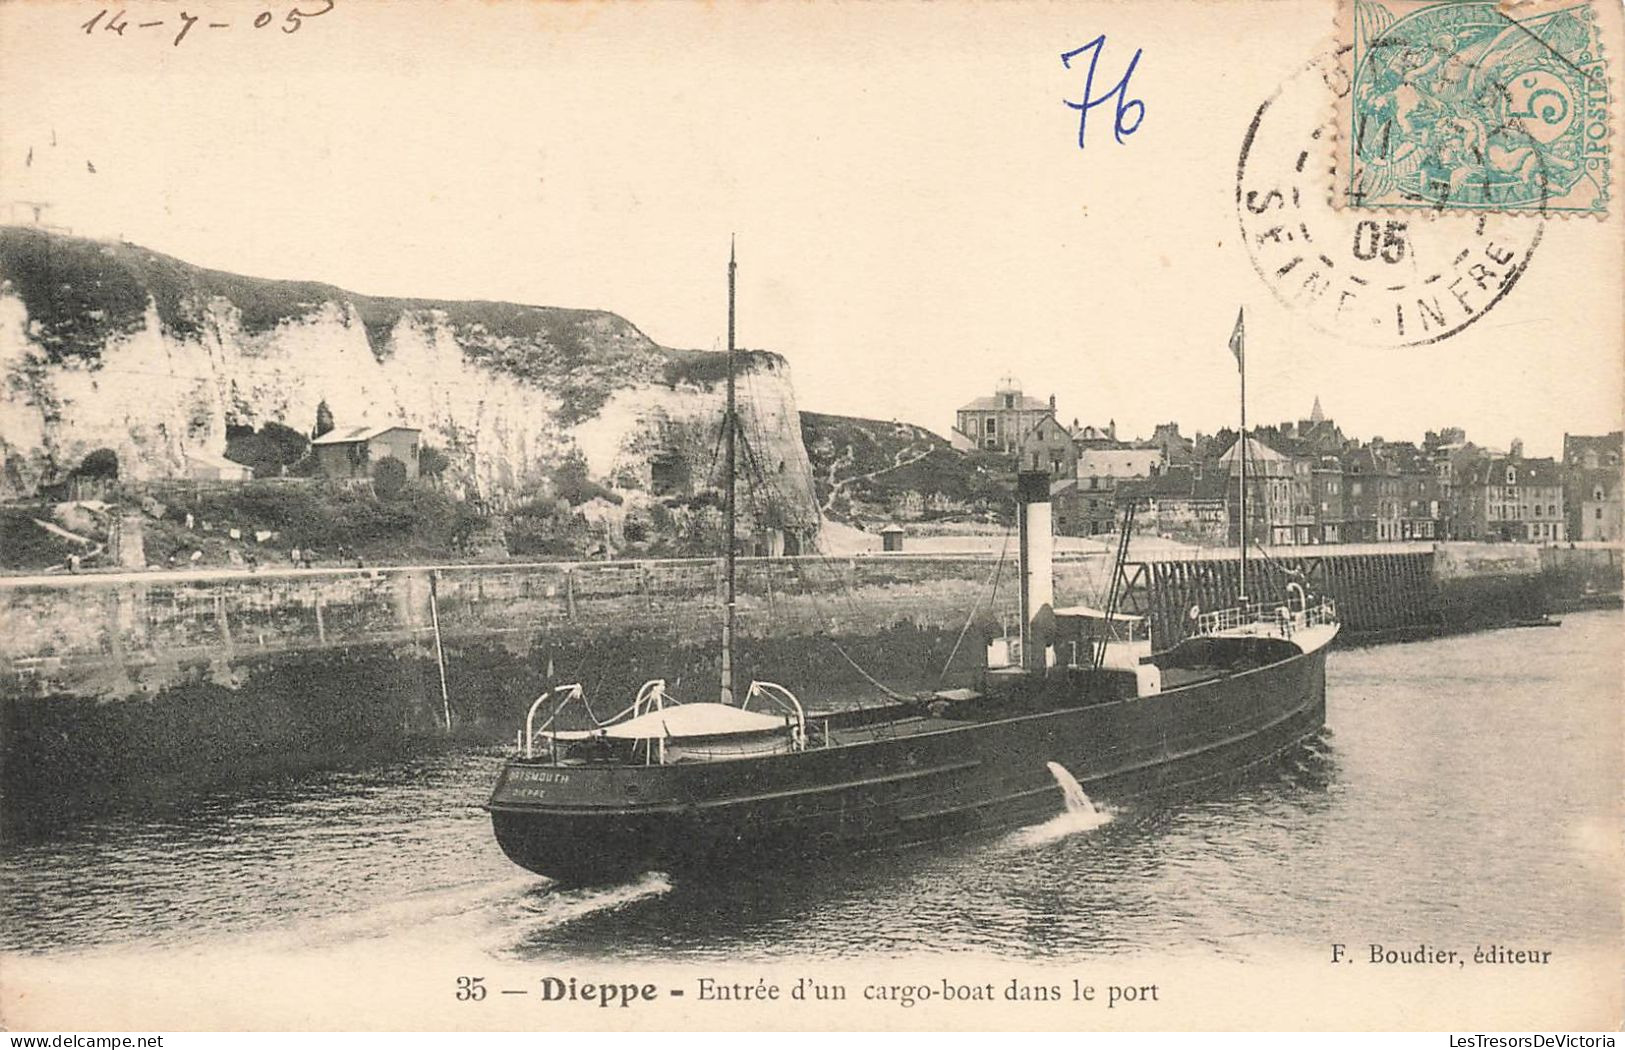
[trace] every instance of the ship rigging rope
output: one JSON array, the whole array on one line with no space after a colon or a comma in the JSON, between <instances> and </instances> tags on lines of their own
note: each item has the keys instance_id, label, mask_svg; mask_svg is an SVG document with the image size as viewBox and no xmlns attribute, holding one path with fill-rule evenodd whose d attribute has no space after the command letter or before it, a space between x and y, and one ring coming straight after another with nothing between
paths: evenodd
<instances>
[{"instance_id":1,"label":"ship rigging rope","mask_svg":"<svg viewBox=\"0 0 1625 1050\"><path fill-rule=\"evenodd\" d=\"M739 434L740 444L743 448L745 461L749 464L751 476L758 482L759 486L747 486L747 498L754 508L763 507L769 511L774 509L772 497L756 490L770 487L753 442L741 427ZM887 697L899 701L909 701L913 698L890 688L876 678L857 662L842 646L826 633L824 637L842 658L866 681ZM820 620L833 623L834 617L829 615L814 590L808 589L807 594ZM834 570L834 562L821 552L815 552L821 563ZM847 593L846 598L855 616L857 611L851 595ZM772 558L767 562L767 574L770 582L773 569ZM859 709L865 709L861 703Z\"/></svg>"},{"instance_id":2,"label":"ship rigging rope","mask_svg":"<svg viewBox=\"0 0 1625 1050\"><path fill-rule=\"evenodd\" d=\"M1280 561L1272 557L1268 550L1258 541L1254 540L1252 544L1257 550L1264 562L1266 567L1274 569L1279 576L1284 578L1295 572L1287 567ZM1265 575L1264 580L1267 584L1279 581Z\"/></svg>"},{"instance_id":3,"label":"ship rigging rope","mask_svg":"<svg viewBox=\"0 0 1625 1050\"><path fill-rule=\"evenodd\" d=\"M1007 555L1011 530L1007 529L999 556L989 576L989 580L977 594L977 600L973 605L962 627L938 677L939 689L944 682L954 659L981 606L983 590L988 594L990 607L996 599L998 584Z\"/></svg>"},{"instance_id":4,"label":"ship rigging rope","mask_svg":"<svg viewBox=\"0 0 1625 1050\"><path fill-rule=\"evenodd\" d=\"M832 638L828 638L831 645L842 658L862 677L882 693L895 700L904 701L911 701L915 698L896 692L875 678L862 667Z\"/></svg>"}]
</instances>

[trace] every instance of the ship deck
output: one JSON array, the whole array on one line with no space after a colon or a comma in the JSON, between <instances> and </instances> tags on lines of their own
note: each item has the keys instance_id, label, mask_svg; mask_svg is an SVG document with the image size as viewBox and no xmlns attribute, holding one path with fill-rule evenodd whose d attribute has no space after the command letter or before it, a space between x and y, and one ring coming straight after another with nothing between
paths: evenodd
<instances>
[{"instance_id":1,"label":"ship deck","mask_svg":"<svg viewBox=\"0 0 1625 1050\"><path fill-rule=\"evenodd\" d=\"M971 726L978 723L967 720L922 716L917 716L890 721L884 721L861 725L844 726L832 725L828 731L829 746L839 746L881 740L887 740ZM809 744L809 749L815 749L821 745L818 738ZM810 726L819 725L816 717L810 715L808 721Z\"/></svg>"}]
</instances>

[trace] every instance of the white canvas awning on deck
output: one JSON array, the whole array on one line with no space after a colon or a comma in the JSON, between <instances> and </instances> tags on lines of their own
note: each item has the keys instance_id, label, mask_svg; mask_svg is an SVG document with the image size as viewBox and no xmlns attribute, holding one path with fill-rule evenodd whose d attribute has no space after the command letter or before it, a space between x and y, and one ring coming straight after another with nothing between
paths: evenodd
<instances>
[{"instance_id":1,"label":"white canvas awning on deck","mask_svg":"<svg viewBox=\"0 0 1625 1050\"><path fill-rule=\"evenodd\" d=\"M745 710L720 703L694 703L670 706L606 727L603 735L616 739L675 739L757 733L786 729L785 716Z\"/></svg>"}]
</instances>

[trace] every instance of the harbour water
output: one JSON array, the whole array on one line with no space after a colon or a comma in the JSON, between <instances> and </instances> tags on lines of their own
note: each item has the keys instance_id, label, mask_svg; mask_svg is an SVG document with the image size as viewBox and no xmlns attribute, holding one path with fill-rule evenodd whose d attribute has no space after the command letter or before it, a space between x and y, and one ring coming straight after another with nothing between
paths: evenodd
<instances>
[{"instance_id":1,"label":"harbour water","mask_svg":"<svg viewBox=\"0 0 1625 1050\"><path fill-rule=\"evenodd\" d=\"M1568 615L1559 629L1508 630L1334 652L1328 664L1328 732L1275 768L1189 797L1158 802L1069 807L1058 785L1055 821L998 837L688 885L655 872L613 888L559 890L509 864L496 847L482 806L502 756L500 747L453 749L108 815L8 849L0 863L0 949L14 957L161 956L178 949L365 951L384 958L441 943L498 960L715 960L872 957L969 951L1015 959L1068 960L1177 951L1245 961L1271 945L1352 942L1607 946L1619 943L1621 693L1618 610Z\"/></svg>"}]
</instances>

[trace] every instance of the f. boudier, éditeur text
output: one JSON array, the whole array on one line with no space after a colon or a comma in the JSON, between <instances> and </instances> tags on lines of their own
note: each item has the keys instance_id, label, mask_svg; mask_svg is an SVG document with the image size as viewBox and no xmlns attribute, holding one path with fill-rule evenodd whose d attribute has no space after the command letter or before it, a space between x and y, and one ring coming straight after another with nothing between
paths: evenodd
<instances>
[{"instance_id":1,"label":"f. boudier, \u00e9diteur text","mask_svg":"<svg viewBox=\"0 0 1625 1050\"><path fill-rule=\"evenodd\" d=\"M1363 962L1380 965L1465 966L1470 962L1474 965L1544 965L1550 963L1552 951L1539 948L1513 948L1498 944L1477 945L1471 953L1422 943L1397 947L1371 942L1364 951L1351 951L1346 943L1331 944L1331 963L1353 963L1358 959Z\"/></svg>"}]
</instances>

